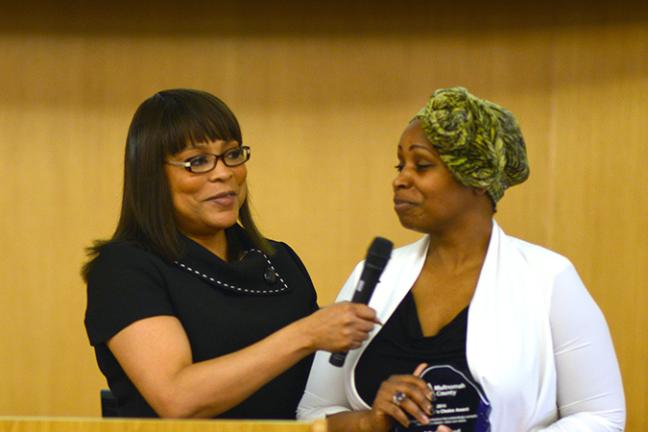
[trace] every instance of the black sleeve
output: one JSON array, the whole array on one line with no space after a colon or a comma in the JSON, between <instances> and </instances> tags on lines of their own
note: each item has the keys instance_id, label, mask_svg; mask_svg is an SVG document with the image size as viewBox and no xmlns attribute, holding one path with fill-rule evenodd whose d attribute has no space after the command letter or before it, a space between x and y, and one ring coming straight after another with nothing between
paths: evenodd
<instances>
[{"instance_id":1,"label":"black sleeve","mask_svg":"<svg viewBox=\"0 0 648 432\"><path fill-rule=\"evenodd\" d=\"M313 296L312 310L315 311L319 309L317 301L317 293L309 274L305 266L294 250L287 244L282 242L277 242L288 254L288 255L298 268L300 271L304 279L312 290Z\"/></svg>"},{"instance_id":2,"label":"black sleeve","mask_svg":"<svg viewBox=\"0 0 648 432\"><path fill-rule=\"evenodd\" d=\"M87 306L85 318L86 331L92 345L104 343L121 330L133 322L149 317L161 315L175 315L167 291L162 269L164 265L163 261L151 254L134 246L122 243L105 245L92 265L87 279Z\"/></svg>"}]
</instances>

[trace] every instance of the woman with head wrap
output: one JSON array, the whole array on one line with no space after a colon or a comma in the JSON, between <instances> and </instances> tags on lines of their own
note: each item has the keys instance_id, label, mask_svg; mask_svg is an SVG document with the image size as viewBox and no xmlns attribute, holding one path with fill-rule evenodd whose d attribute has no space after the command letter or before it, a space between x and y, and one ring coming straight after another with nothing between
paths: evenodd
<instances>
[{"instance_id":1,"label":"woman with head wrap","mask_svg":"<svg viewBox=\"0 0 648 432\"><path fill-rule=\"evenodd\" d=\"M462 88L438 89L405 129L398 145L398 173L393 181L394 207L403 227L426 234L421 240L394 251L370 302L384 326L374 330L360 348L349 353L343 368L333 367L325 354L317 353L304 395L298 409L298 418L309 419L328 416L329 431L386 431L393 427L419 431L447 430L508 432L541 431L618 431L624 428L625 410L622 382L610 335L604 318L569 261L554 252L506 235L493 219L496 206L507 188L525 181L529 174L524 141L512 113L492 103L475 97ZM350 299L359 277L361 262L343 288L337 300Z\"/></svg>"}]
</instances>

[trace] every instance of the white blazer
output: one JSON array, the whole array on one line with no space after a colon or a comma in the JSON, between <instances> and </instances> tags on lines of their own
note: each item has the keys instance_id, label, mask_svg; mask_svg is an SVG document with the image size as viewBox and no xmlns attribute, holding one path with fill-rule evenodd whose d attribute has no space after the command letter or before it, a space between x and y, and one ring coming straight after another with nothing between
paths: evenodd
<instances>
[{"instance_id":1,"label":"white blazer","mask_svg":"<svg viewBox=\"0 0 648 432\"><path fill-rule=\"evenodd\" d=\"M491 404L490 420L493 432L555 431L622 431L625 423L625 402L620 372L608 328L603 315L587 291L573 266L566 258L546 249L508 236L494 223L486 256L469 310L466 351L469 368L475 380L480 383ZM354 370L362 353L380 329L378 325L360 348L349 352L343 369L328 364L329 352L317 352L306 388L297 411L298 419L310 420L343 411L371 409L359 396L354 381ZM420 275L430 239L426 236L416 242L395 250L371 299L370 306L375 309L381 322L386 322ZM362 261L356 267L339 294L337 301L350 300L363 266Z\"/></svg>"}]
</instances>

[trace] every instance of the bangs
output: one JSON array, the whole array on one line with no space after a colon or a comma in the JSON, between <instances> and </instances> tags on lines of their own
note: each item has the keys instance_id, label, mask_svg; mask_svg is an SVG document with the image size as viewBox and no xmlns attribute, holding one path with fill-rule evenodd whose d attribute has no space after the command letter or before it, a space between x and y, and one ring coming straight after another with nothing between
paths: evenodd
<instances>
[{"instance_id":1,"label":"bangs","mask_svg":"<svg viewBox=\"0 0 648 432\"><path fill-rule=\"evenodd\" d=\"M161 122L165 133L160 142L163 152L167 155L175 154L184 150L189 147L195 147L203 143L220 140L227 141L235 141L242 145L242 139L239 125L237 119L228 107L218 98L208 93L195 90L176 89L159 92L156 96L162 99L164 107Z\"/></svg>"}]
</instances>

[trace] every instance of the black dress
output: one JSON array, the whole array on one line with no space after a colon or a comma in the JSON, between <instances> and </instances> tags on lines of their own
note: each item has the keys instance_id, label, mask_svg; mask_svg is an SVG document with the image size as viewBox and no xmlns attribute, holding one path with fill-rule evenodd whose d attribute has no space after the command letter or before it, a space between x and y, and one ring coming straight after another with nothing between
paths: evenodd
<instances>
[{"instance_id":1,"label":"black dress","mask_svg":"<svg viewBox=\"0 0 648 432\"><path fill-rule=\"evenodd\" d=\"M167 262L156 255L132 244L116 242L103 247L88 276L88 300L85 323L90 342L94 346L98 364L118 402L120 417L153 417L157 415L136 389L107 347L106 342L119 331L135 321L154 316L169 315L177 317L186 331L195 363L245 348L287 325L310 314L317 309L315 290L306 269L292 249L284 243L271 242L276 252L269 257L253 247L241 227L235 226L227 235L236 237L243 246L240 260L225 262L195 242L183 237L184 256L174 263ZM228 418L293 419L306 382L312 359L310 355L269 382L246 400L218 417Z\"/></svg>"},{"instance_id":2,"label":"black dress","mask_svg":"<svg viewBox=\"0 0 648 432\"><path fill-rule=\"evenodd\" d=\"M435 335L427 337L423 335L413 296L409 291L400 304L362 354L355 368L354 375L356 387L360 396L367 405L371 406L381 383L392 375L411 374L420 363L425 362L430 366L437 365L449 365L470 376L466 356L466 343L468 308L463 309L455 318Z\"/></svg>"}]
</instances>

